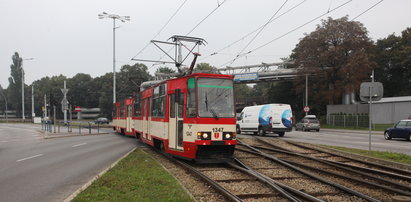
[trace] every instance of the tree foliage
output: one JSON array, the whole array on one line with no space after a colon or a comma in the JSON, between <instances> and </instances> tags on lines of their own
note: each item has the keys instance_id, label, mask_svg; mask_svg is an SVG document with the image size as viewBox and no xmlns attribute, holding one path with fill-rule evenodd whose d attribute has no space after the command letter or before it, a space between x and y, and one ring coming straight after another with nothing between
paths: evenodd
<instances>
[{"instance_id":1,"label":"tree foliage","mask_svg":"<svg viewBox=\"0 0 411 202\"><path fill-rule=\"evenodd\" d=\"M367 35L367 30L360 22L348 21L348 17L343 17L339 19L328 18L322 21L321 25L317 25L316 30L307 35L298 43L291 56L295 61L296 66L301 68L300 77L295 82L297 94L305 91L305 74L314 75L310 76L310 91L309 96L312 101L323 106L330 104L339 103L343 95L358 90L361 82L370 75L371 69L375 67L373 45L372 41Z\"/></svg>"},{"instance_id":2,"label":"tree foliage","mask_svg":"<svg viewBox=\"0 0 411 202\"><path fill-rule=\"evenodd\" d=\"M376 80L381 81L384 85L384 97L399 96L407 96L411 95L411 27L403 30L401 36L390 35L386 38L378 40L376 46L377 51L377 55L376 60L378 64L378 67L376 71Z\"/></svg>"},{"instance_id":3,"label":"tree foliage","mask_svg":"<svg viewBox=\"0 0 411 202\"><path fill-rule=\"evenodd\" d=\"M10 69L9 86L7 92L8 101L10 104L12 109L16 110L16 114L21 114L21 103L22 105L21 99L22 91L21 93L22 85L22 72L23 74L22 67L22 59L16 51L12 57L12 64L10 65Z\"/></svg>"}]
</instances>

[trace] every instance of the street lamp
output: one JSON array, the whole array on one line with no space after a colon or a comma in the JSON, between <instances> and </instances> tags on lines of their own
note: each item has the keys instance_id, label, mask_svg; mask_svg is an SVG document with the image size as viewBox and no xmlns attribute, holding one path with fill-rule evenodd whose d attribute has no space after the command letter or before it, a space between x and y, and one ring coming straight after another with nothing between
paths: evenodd
<instances>
[{"instance_id":1,"label":"street lamp","mask_svg":"<svg viewBox=\"0 0 411 202\"><path fill-rule=\"evenodd\" d=\"M116 64L115 57L115 29L120 28L115 25L116 20L119 20L124 23L126 21L130 21L130 17L128 16L121 16L114 14L109 14L105 12L100 13L102 14L98 14L98 18L100 19L109 18L113 19L113 103L117 102L116 101L116 73L115 68Z\"/></svg>"},{"instance_id":2,"label":"street lamp","mask_svg":"<svg viewBox=\"0 0 411 202\"><path fill-rule=\"evenodd\" d=\"M20 69L21 67L22 79L22 119L24 123L25 120L25 113L24 109L25 111L24 104L24 73L23 64L21 61L21 65ZM25 58L27 59L23 59L20 61L28 60L32 60L35 58Z\"/></svg>"},{"instance_id":3,"label":"street lamp","mask_svg":"<svg viewBox=\"0 0 411 202\"><path fill-rule=\"evenodd\" d=\"M0 91L5 101L5 114L6 122L8 122L8 109L7 104L8 106L7 102L7 99L4 93L4 91L1 85L0 86Z\"/></svg>"}]
</instances>

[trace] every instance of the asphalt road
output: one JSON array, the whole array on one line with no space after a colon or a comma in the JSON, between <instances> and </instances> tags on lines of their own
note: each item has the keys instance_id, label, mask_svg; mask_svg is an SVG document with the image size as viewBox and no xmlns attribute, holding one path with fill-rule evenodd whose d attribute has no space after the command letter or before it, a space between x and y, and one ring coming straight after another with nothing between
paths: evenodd
<instances>
[{"instance_id":1,"label":"asphalt road","mask_svg":"<svg viewBox=\"0 0 411 202\"><path fill-rule=\"evenodd\" d=\"M40 132L41 126L28 124L0 124L0 201L62 201L79 188L136 146L142 146L135 139L118 135L112 133L103 135L70 137L47 139L43 139Z\"/></svg>"},{"instance_id":2,"label":"asphalt road","mask_svg":"<svg viewBox=\"0 0 411 202\"><path fill-rule=\"evenodd\" d=\"M368 150L369 148L369 136L368 131L353 131L341 130L321 129L321 132L306 132L298 131L286 132L285 136L281 137L282 139L295 141L316 144L322 144L334 146L338 146ZM411 141L406 141L402 139L385 140L383 136L383 132L374 132L371 136L371 150L380 151L386 151L406 154L411 155ZM278 135L272 134L268 134L266 135L275 138L280 138ZM250 137L252 134L246 134L244 135L239 135L239 137Z\"/></svg>"}]
</instances>

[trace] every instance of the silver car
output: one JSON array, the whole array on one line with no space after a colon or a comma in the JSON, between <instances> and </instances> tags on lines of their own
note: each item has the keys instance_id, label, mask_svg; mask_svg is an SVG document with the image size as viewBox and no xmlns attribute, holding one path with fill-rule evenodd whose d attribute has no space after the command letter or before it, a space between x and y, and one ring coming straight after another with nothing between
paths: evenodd
<instances>
[{"instance_id":1,"label":"silver car","mask_svg":"<svg viewBox=\"0 0 411 202\"><path fill-rule=\"evenodd\" d=\"M305 131L316 130L318 133L320 130L320 121L314 116L316 115L308 115L305 117L295 125L295 130L300 130Z\"/></svg>"}]
</instances>

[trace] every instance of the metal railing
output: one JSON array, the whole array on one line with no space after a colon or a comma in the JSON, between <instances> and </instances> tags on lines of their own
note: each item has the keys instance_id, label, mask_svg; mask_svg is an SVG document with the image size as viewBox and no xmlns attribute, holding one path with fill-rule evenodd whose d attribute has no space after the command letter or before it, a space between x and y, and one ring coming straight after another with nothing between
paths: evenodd
<instances>
[{"instance_id":1,"label":"metal railing","mask_svg":"<svg viewBox=\"0 0 411 202\"><path fill-rule=\"evenodd\" d=\"M100 123L89 122L85 121L68 121L65 123L62 121L57 121L54 125L51 120L42 120L41 124L42 126L42 130L51 133L63 133L94 134L98 134L100 133L101 125Z\"/></svg>"},{"instance_id":2,"label":"metal railing","mask_svg":"<svg viewBox=\"0 0 411 202\"><path fill-rule=\"evenodd\" d=\"M359 115L355 114L349 114L345 115L328 115L327 118L327 125L345 127L363 128L369 126L369 118L368 114L363 114Z\"/></svg>"}]
</instances>

